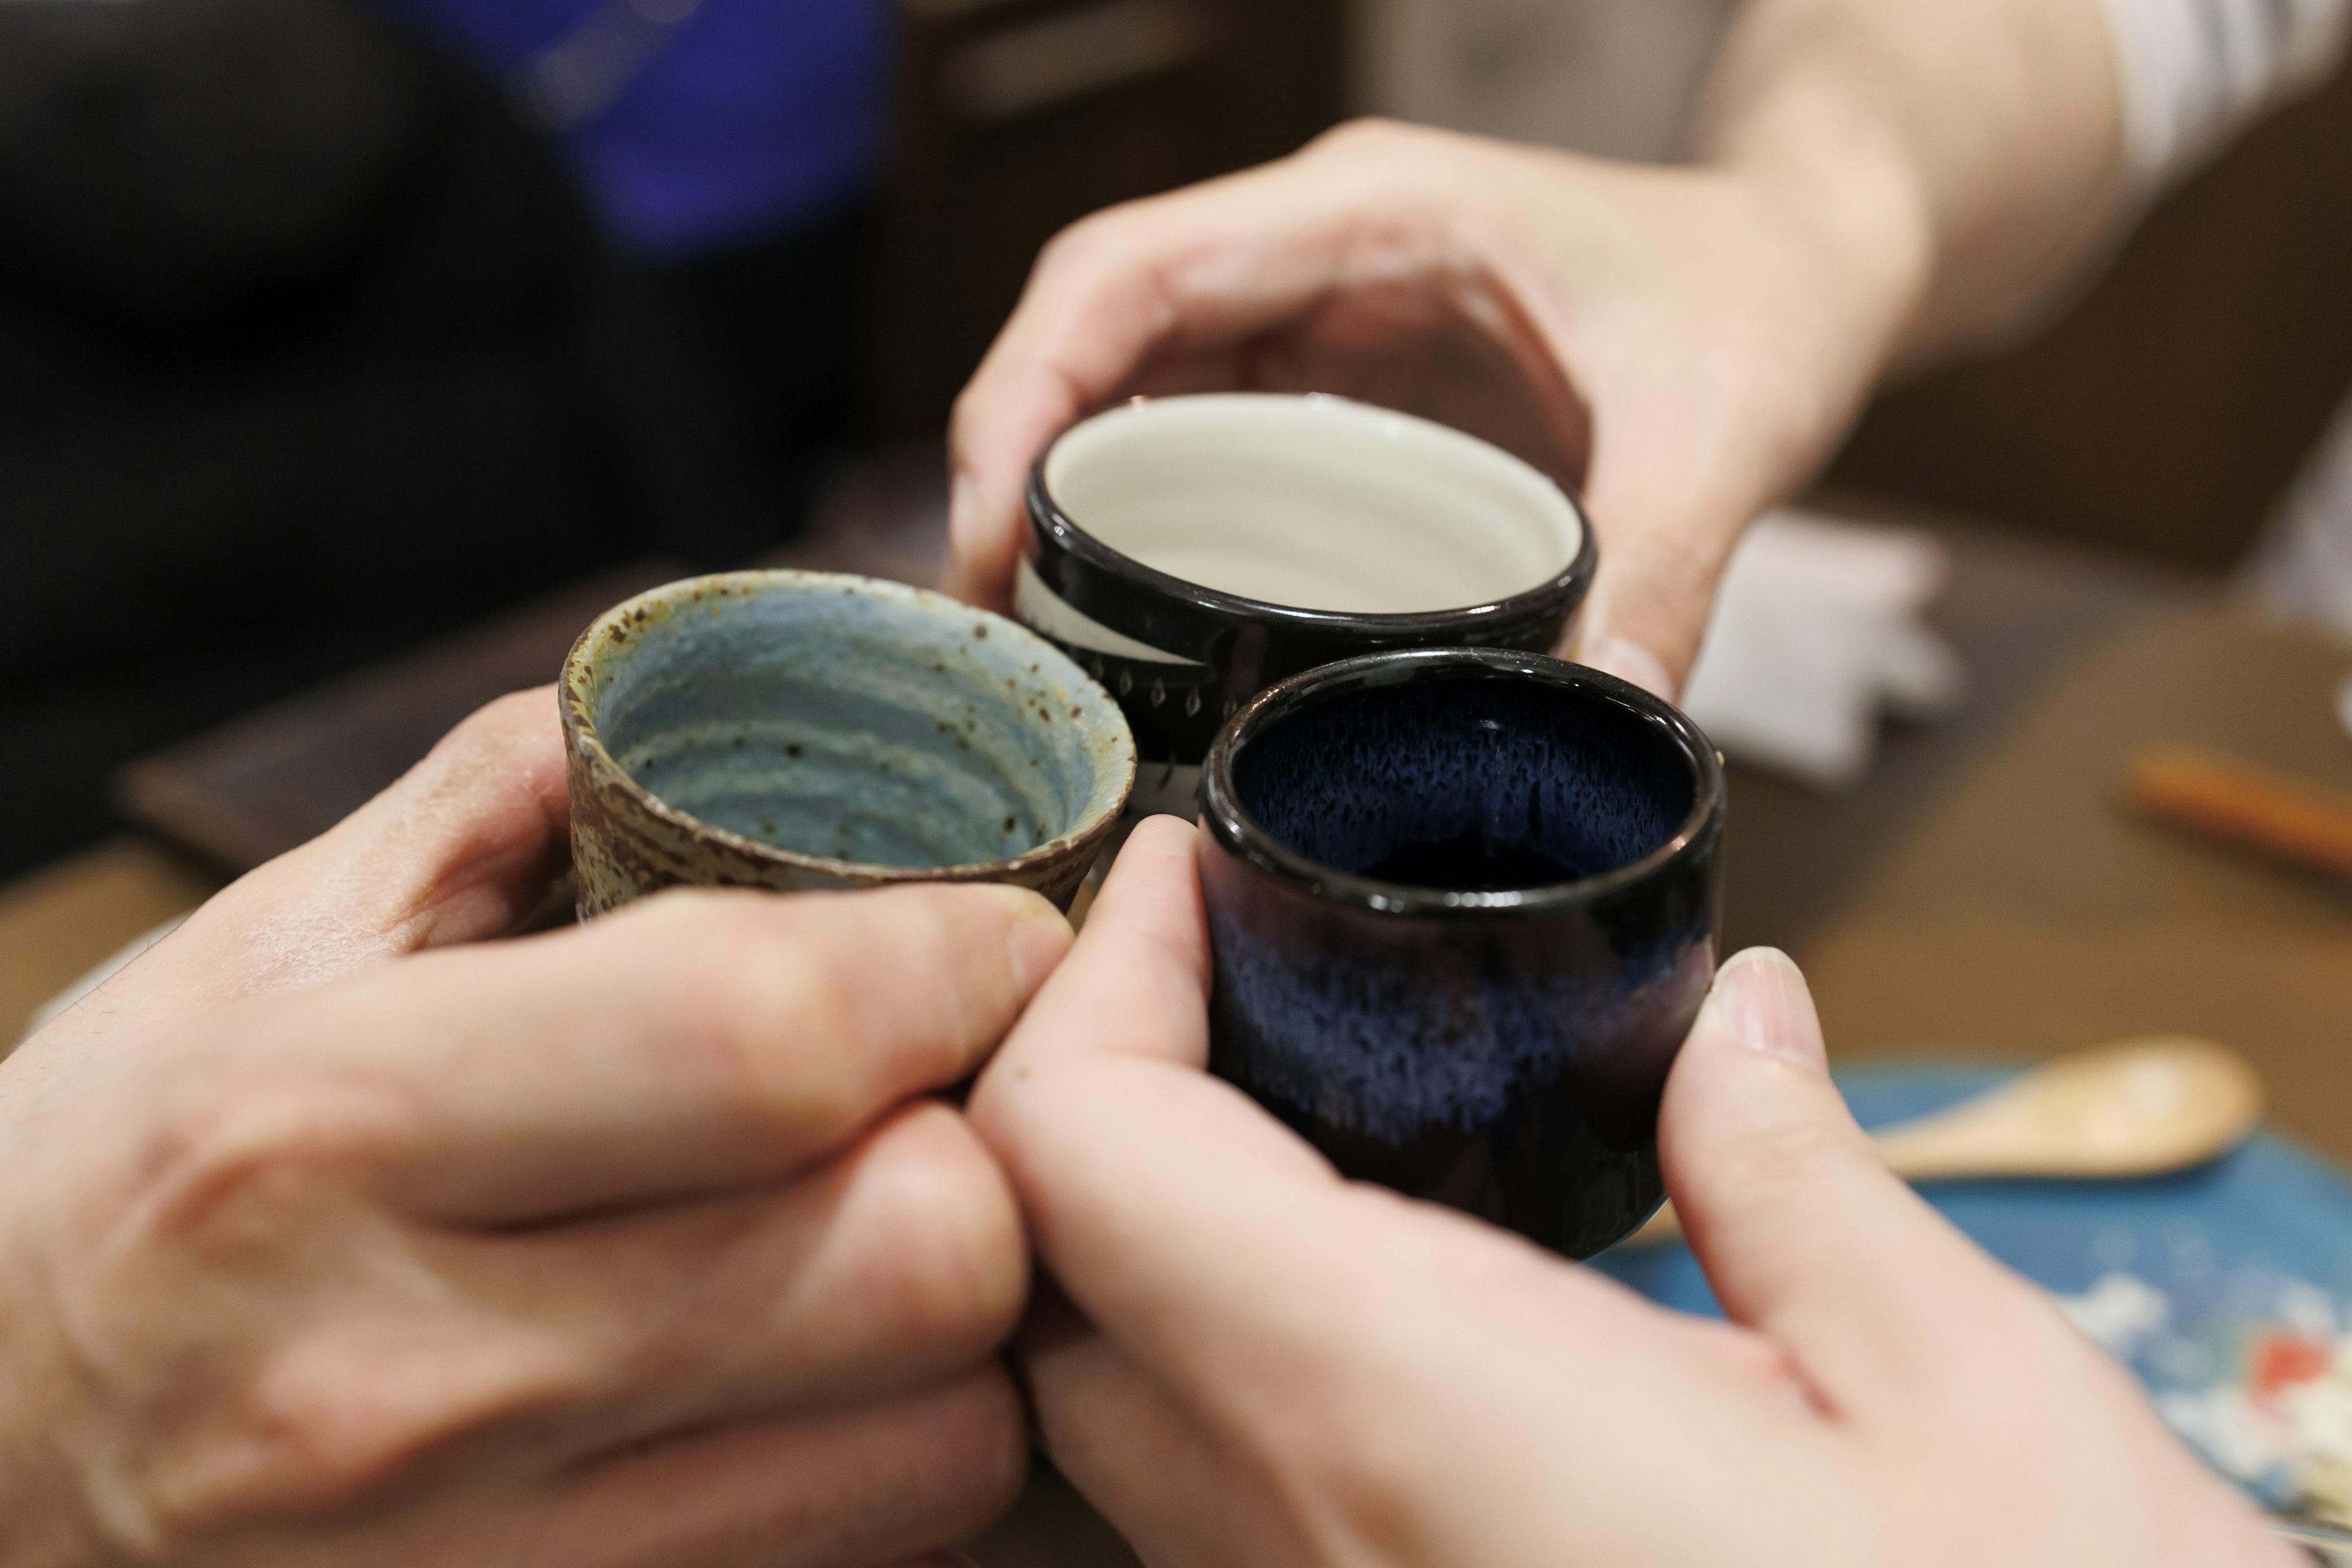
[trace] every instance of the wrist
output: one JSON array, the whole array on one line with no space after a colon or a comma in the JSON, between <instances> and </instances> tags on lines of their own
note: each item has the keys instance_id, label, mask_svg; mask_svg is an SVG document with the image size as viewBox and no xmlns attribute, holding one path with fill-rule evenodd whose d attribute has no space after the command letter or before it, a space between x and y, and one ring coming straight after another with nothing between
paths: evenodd
<instances>
[{"instance_id":1,"label":"wrist","mask_svg":"<svg viewBox=\"0 0 2352 1568\"><path fill-rule=\"evenodd\" d=\"M1861 97L1831 81L1784 85L1765 105L1703 125L1700 163L1746 186L1807 244L1814 254L1824 291L1847 321L1873 380L1898 355L1916 330L1937 273L1938 240L1935 206L1925 177L1898 131Z\"/></svg>"}]
</instances>

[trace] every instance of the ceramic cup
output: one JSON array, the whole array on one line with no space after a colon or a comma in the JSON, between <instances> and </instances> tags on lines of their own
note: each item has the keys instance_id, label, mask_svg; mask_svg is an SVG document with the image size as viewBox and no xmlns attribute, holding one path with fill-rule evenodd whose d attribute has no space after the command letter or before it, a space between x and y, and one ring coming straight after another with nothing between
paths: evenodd
<instances>
[{"instance_id":1,"label":"ceramic cup","mask_svg":"<svg viewBox=\"0 0 2352 1568\"><path fill-rule=\"evenodd\" d=\"M1131 735L1115 702L1054 647L1013 623L928 591L854 576L773 570L735 573L668 584L607 611L574 644L561 680L575 870L583 919L677 883L793 890L870 886L910 880L985 880L1031 887L1066 908L1121 812L1136 770Z\"/></svg>"},{"instance_id":2,"label":"ceramic cup","mask_svg":"<svg viewBox=\"0 0 2352 1568\"><path fill-rule=\"evenodd\" d=\"M1713 973L1726 789L1717 752L1687 718L1638 687L1543 656L1467 649L1388 653L1338 663L1282 682L1246 704L1215 739L1203 773L1202 875L1214 955L1211 1065L1318 1145L1344 1173L1479 1214L1570 1257L1588 1257L1636 1228L1664 1198L1654 1141L1660 1091Z\"/></svg>"},{"instance_id":3,"label":"ceramic cup","mask_svg":"<svg viewBox=\"0 0 2352 1568\"><path fill-rule=\"evenodd\" d=\"M1542 472L1486 442L1425 420L1328 395L1216 395L1136 401L1071 427L1042 453L1026 490L1033 546L1016 565L1015 614L1062 647L1120 699L1143 762L1135 806L1193 815L1199 766L1217 729L1240 704L1280 679L1335 660L1387 648L1473 646L1546 651L1557 644L1593 577L1596 546L1576 503Z\"/></svg>"}]
</instances>

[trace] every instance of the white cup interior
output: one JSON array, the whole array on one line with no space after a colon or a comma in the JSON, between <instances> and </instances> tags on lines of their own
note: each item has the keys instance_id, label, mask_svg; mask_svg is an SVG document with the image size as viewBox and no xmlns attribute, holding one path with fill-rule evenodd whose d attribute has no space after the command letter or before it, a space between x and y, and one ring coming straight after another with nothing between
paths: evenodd
<instances>
[{"instance_id":1,"label":"white cup interior","mask_svg":"<svg viewBox=\"0 0 2352 1568\"><path fill-rule=\"evenodd\" d=\"M1307 610L1370 615L1433 613L1494 603L1533 590L1566 571L1583 543L1580 517L1559 487L1534 467L1483 441L1429 421L1334 397L1229 394L1154 399L1124 405L1075 426L1056 442L1045 462L1045 486L1071 522L1124 556L1178 579L1264 603Z\"/></svg>"}]
</instances>

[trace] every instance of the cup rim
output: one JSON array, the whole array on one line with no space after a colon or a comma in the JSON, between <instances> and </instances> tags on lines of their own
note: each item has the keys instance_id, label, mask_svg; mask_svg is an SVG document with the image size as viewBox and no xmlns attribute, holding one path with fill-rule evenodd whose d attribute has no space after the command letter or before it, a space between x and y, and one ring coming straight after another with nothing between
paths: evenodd
<instances>
[{"instance_id":1,"label":"cup rim","mask_svg":"<svg viewBox=\"0 0 2352 1568\"><path fill-rule=\"evenodd\" d=\"M641 593L603 613L582 632L566 657L558 685L568 752L574 752L646 815L680 831L704 837L754 862L868 884L992 879L1062 858L1107 834L1117 824L1133 787L1138 767L1132 731L1117 700L1050 640L1010 619L933 591L857 574L774 568L740 570L680 579ZM1086 808L1067 828L1043 843L1007 858L932 867L905 867L841 859L785 848L726 829L661 799L618 763L606 748L589 706L591 649L600 637L615 644L625 642L632 625L643 626L657 605L710 596L748 598L776 588L809 594L846 592L912 605L929 613L976 617L991 628L1091 692L1115 722L1110 757L1116 788L1095 788Z\"/></svg>"},{"instance_id":2,"label":"cup rim","mask_svg":"<svg viewBox=\"0 0 2352 1568\"><path fill-rule=\"evenodd\" d=\"M1024 495L1031 520L1061 547L1095 568L1165 596L1223 616L1281 626L1307 632L1391 638L1422 637L1460 627L1465 619L1504 619L1538 611L1564 597L1580 600L1596 571L1598 548L1592 523L1578 496L1540 469L1492 443L1420 416L1332 394L1214 394L1133 398L1095 413L1060 431L1038 451L1030 467ZM1431 427L1478 443L1512 462L1523 464L1556 489L1578 524L1579 544L1569 563L1559 574L1506 597L1471 605L1428 611L1381 613L1318 610L1260 600L1197 584L1154 568L1112 547L1075 522L1054 496L1045 476L1053 454L1065 438L1094 419L1126 408L1182 400L1187 395L1258 396L1355 416L1365 415Z\"/></svg>"},{"instance_id":3,"label":"cup rim","mask_svg":"<svg viewBox=\"0 0 2352 1568\"><path fill-rule=\"evenodd\" d=\"M1650 879L1708 843L1719 833L1727 793L1720 754L1698 726L1678 709L1645 689L1605 672L1544 655L1491 648L1434 648L1376 652L1318 667L1273 685L1244 704L1221 729L1208 751L1202 775L1202 823L1219 846L1260 871L1317 900L1382 916L1479 915L1507 918L1541 915L1591 905ZM1406 683L1420 672L1434 670L1525 679L1598 696L1663 731L1683 753L1695 777L1692 805L1672 836L1640 859L1592 877L1527 889L1486 891L1444 889L1375 879L1328 867L1285 846L1242 805L1232 771L1249 742L1298 710L1353 690Z\"/></svg>"}]
</instances>

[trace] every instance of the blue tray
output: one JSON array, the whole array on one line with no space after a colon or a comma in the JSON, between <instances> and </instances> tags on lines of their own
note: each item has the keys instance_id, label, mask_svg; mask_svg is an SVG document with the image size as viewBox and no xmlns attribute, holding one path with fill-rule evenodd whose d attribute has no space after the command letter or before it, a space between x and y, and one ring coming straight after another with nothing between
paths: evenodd
<instances>
[{"instance_id":1,"label":"blue tray","mask_svg":"<svg viewBox=\"0 0 2352 1568\"><path fill-rule=\"evenodd\" d=\"M2266 1134L2207 1166L2167 1176L2116 1182L1968 1182L1926 1185L1921 1193L1990 1253L2070 1303L2079 1322L2137 1374L2168 1420L2212 1463L2274 1508L2293 1503L2294 1486L2278 1454L2266 1450L2244 1389L2258 1345L2280 1334L2326 1343L2352 1329L2352 1180L2312 1153ZM1873 1128L1931 1111L2001 1083L2011 1072L1979 1066L1939 1065L1839 1069L1836 1079L1861 1123ZM1718 1317L1721 1311L1687 1247L1679 1244L1606 1253L1592 1265L1668 1307Z\"/></svg>"}]
</instances>

